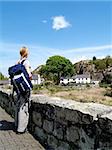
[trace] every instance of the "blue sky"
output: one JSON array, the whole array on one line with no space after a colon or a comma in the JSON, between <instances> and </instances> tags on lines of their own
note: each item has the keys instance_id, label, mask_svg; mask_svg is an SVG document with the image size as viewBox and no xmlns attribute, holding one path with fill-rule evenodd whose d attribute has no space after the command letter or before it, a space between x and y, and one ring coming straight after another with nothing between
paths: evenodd
<instances>
[{"instance_id":1,"label":"blue sky","mask_svg":"<svg viewBox=\"0 0 112 150\"><path fill-rule=\"evenodd\" d=\"M15 1L17 2L11 1L0 1L0 71L7 75L7 71L9 66L13 65L19 58L19 50L22 46L26 46L30 49L30 54L29 58L32 68L35 69L38 65L45 64L46 60L51 56L56 55L60 55L65 57L69 59L74 63L80 60L91 59L94 55L98 58L102 58L108 55L112 55L112 11L111 13L112 1L82 1L37 1Z\"/></svg>"}]
</instances>

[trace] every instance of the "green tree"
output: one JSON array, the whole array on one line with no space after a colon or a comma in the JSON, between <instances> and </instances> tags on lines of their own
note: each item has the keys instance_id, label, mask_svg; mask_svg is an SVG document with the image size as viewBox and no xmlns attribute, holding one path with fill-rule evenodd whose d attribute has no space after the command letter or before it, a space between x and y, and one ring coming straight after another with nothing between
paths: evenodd
<instances>
[{"instance_id":1,"label":"green tree","mask_svg":"<svg viewBox=\"0 0 112 150\"><path fill-rule=\"evenodd\" d=\"M96 69L99 70L103 70L109 67L112 67L112 57L108 56L103 59L99 59L93 60L93 64L95 64Z\"/></svg>"},{"instance_id":2,"label":"green tree","mask_svg":"<svg viewBox=\"0 0 112 150\"><path fill-rule=\"evenodd\" d=\"M104 83L108 84L112 84L112 75L111 74L107 74L107 76L106 74L101 82Z\"/></svg>"},{"instance_id":3,"label":"green tree","mask_svg":"<svg viewBox=\"0 0 112 150\"><path fill-rule=\"evenodd\" d=\"M102 70L106 69L106 63L104 59L100 60L101 59L97 60L94 62L94 63L97 70Z\"/></svg>"},{"instance_id":4,"label":"green tree","mask_svg":"<svg viewBox=\"0 0 112 150\"><path fill-rule=\"evenodd\" d=\"M112 58L109 56L108 55L105 59L106 65L106 67L109 67L110 66L111 68L112 64Z\"/></svg>"},{"instance_id":5,"label":"green tree","mask_svg":"<svg viewBox=\"0 0 112 150\"><path fill-rule=\"evenodd\" d=\"M46 65L42 66L42 68L40 70L40 74L43 75L43 76L45 79L54 81L57 85L58 83L59 85L60 77L64 76L62 77L71 76L74 74L74 67L72 63L71 63L69 59L65 59L67 58L61 56L55 55L56 56L48 57L50 58L46 61Z\"/></svg>"},{"instance_id":6,"label":"green tree","mask_svg":"<svg viewBox=\"0 0 112 150\"><path fill-rule=\"evenodd\" d=\"M93 61L97 60L96 59L95 55L94 57L93 55Z\"/></svg>"},{"instance_id":7,"label":"green tree","mask_svg":"<svg viewBox=\"0 0 112 150\"><path fill-rule=\"evenodd\" d=\"M0 71L0 80L4 80L7 79Z\"/></svg>"}]
</instances>

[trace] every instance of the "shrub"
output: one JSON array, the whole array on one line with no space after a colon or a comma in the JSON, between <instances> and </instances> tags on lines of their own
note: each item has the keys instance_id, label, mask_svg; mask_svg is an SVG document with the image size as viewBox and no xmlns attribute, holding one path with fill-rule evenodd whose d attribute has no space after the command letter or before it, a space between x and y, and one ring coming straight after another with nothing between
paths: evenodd
<instances>
[{"instance_id":1,"label":"shrub","mask_svg":"<svg viewBox=\"0 0 112 150\"><path fill-rule=\"evenodd\" d=\"M109 89L108 88L105 94L105 96L107 96L112 97L112 88Z\"/></svg>"},{"instance_id":2,"label":"shrub","mask_svg":"<svg viewBox=\"0 0 112 150\"><path fill-rule=\"evenodd\" d=\"M33 85L33 90L42 90L43 89L43 85L39 84L41 85Z\"/></svg>"}]
</instances>

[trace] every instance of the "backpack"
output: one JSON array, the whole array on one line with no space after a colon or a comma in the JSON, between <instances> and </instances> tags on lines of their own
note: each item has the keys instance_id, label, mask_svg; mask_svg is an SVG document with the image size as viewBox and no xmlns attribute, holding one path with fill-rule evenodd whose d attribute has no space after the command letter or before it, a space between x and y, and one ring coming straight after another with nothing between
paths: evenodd
<instances>
[{"instance_id":1,"label":"backpack","mask_svg":"<svg viewBox=\"0 0 112 150\"><path fill-rule=\"evenodd\" d=\"M17 94L23 94L28 91L32 90L33 86L29 78L29 76L25 67L23 64L23 62L26 60L24 60L19 64L17 64L13 66L9 67L8 71L11 81L12 86L13 84L14 92L15 90Z\"/></svg>"}]
</instances>

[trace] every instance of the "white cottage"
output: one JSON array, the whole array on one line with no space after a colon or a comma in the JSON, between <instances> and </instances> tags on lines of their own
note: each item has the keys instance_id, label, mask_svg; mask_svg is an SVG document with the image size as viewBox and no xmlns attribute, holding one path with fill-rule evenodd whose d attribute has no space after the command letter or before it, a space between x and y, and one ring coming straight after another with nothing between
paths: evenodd
<instances>
[{"instance_id":1,"label":"white cottage","mask_svg":"<svg viewBox=\"0 0 112 150\"><path fill-rule=\"evenodd\" d=\"M0 85L10 85L10 79L8 80L9 79L5 80L0 80Z\"/></svg>"},{"instance_id":2,"label":"white cottage","mask_svg":"<svg viewBox=\"0 0 112 150\"><path fill-rule=\"evenodd\" d=\"M76 75L75 78L75 82L78 83L84 84L89 83L91 82L90 75L84 74L79 74L81 75Z\"/></svg>"},{"instance_id":3,"label":"white cottage","mask_svg":"<svg viewBox=\"0 0 112 150\"><path fill-rule=\"evenodd\" d=\"M61 78L60 80L60 84L65 84L66 85L70 83L83 84L89 83L88 84L91 82L90 75L84 74L79 74L81 75L76 75L70 78Z\"/></svg>"},{"instance_id":4,"label":"white cottage","mask_svg":"<svg viewBox=\"0 0 112 150\"><path fill-rule=\"evenodd\" d=\"M43 78L41 78L39 74L33 74L32 79L32 81L31 81L33 85L40 84L43 82Z\"/></svg>"}]
</instances>

